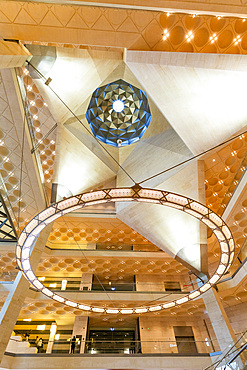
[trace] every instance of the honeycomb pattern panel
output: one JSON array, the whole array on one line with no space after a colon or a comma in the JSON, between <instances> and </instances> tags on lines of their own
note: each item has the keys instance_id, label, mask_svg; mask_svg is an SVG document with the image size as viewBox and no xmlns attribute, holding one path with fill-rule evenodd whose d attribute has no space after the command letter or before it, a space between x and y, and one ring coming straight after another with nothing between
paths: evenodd
<instances>
[{"instance_id":1,"label":"honeycomb pattern panel","mask_svg":"<svg viewBox=\"0 0 247 370\"><path fill-rule=\"evenodd\" d=\"M47 320L49 316L50 317L54 317L67 315L72 316L80 316L82 312L71 307L66 307L59 303L51 303L46 300L41 300L34 302L26 299L25 303L20 313L20 317L24 318L28 316L35 315L36 319L40 315L45 315ZM205 312L205 307L202 300L198 300L192 303L187 303L183 308L178 306L177 307L146 315L146 316L159 315L165 316L176 315L180 316L185 315L203 315ZM107 321L108 323L114 320L125 322L134 317L138 316L138 314L128 316L128 318L120 317L120 315L107 315L99 313L92 312L88 312L87 315L103 322ZM131 303L118 301L118 307L127 308L132 308L134 304L133 302ZM107 299L103 302L101 306L109 308L114 307ZM85 304L89 304L91 301L83 301ZM147 302L140 302L140 306L142 303L143 305Z\"/></svg>"},{"instance_id":2,"label":"honeycomb pattern panel","mask_svg":"<svg viewBox=\"0 0 247 370\"><path fill-rule=\"evenodd\" d=\"M0 137L0 176L4 185L1 191L2 196L16 229L20 226L20 230L34 214L38 212L38 208L30 176L29 171L24 161L22 166L22 156L21 139L15 125L15 120L12 111L13 107L12 107L7 94L7 88L5 78L0 73L0 118L1 122ZM20 189L20 178L22 181L21 191Z\"/></svg>"},{"instance_id":3,"label":"honeycomb pattern panel","mask_svg":"<svg viewBox=\"0 0 247 370\"><path fill-rule=\"evenodd\" d=\"M15 278L18 272L18 271L16 268L16 264L15 253L13 252L9 252L7 253L1 253L0 260L0 279L3 281L13 281Z\"/></svg>"},{"instance_id":4,"label":"honeycomb pattern panel","mask_svg":"<svg viewBox=\"0 0 247 370\"><path fill-rule=\"evenodd\" d=\"M63 220L55 222L49 237L49 241L52 247L55 243L64 244L68 243L77 245L78 244L102 243L115 244L119 247L122 244L151 244L148 240L134 230L130 228L120 221L116 219L97 219L83 218L83 221L76 221L67 218Z\"/></svg>"},{"instance_id":5,"label":"honeycomb pattern panel","mask_svg":"<svg viewBox=\"0 0 247 370\"><path fill-rule=\"evenodd\" d=\"M247 213L247 190L246 188L240 196L237 206L235 206L227 221L233 235L234 241L235 241L236 251L235 257L232 265L229 271L232 273L237 269L246 257L246 249L247 227L246 215ZM220 254L220 250L217 242L215 237L211 236L208 240L208 252L209 270L209 274L214 272L217 266L217 262L219 258ZM238 260L237 255L239 258Z\"/></svg>"},{"instance_id":6,"label":"honeycomb pattern panel","mask_svg":"<svg viewBox=\"0 0 247 370\"><path fill-rule=\"evenodd\" d=\"M45 316L47 320L48 317L57 318L67 315L72 317L81 315L81 311L75 309L71 307L66 307L59 303L51 303L46 300L39 300L34 302L27 298L20 313L20 318L26 318L35 315L35 318ZM177 306L173 308L150 314L145 314L146 317L155 315L166 316L174 316L178 317L183 316L199 316L197 317L207 316L206 308L202 299L200 299L194 302L189 302L182 306ZM220 293L220 298L225 308L226 309L242 304L245 308L247 304L247 287L246 282L242 289L238 288L235 294ZM136 314L132 314L126 318L119 315L107 315L99 313L88 312L87 315L96 320L99 324L115 322L121 321L126 323L133 317L139 316ZM124 303L118 300L118 307L127 308L133 308L134 303L125 301ZM113 304L107 300L101 302L101 307L103 306L109 308L113 307ZM90 301L82 301L86 304L90 304ZM139 303L145 305L146 302Z\"/></svg>"},{"instance_id":7,"label":"honeycomb pattern panel","mask_svg":"<svg viewBox=\"0 0 247 370\"><path fill-rule=\"evenodd\" d=\"M247 135L242 135L233 141L228 145L218 151L205 160L205 188L206 202L207 206L217 213L221 215L229 201L240 179L244 172L247 165Z\"/></svg>"},{"instance_id":8,"label":"honeycomb pattern panel","mask_svg":"<svg viewBox=\"0 0 247 370\"><path fill-rule=\"evenodd\" d=\"M32 78L31 77L27 68L22 68L24 69L19 69L25 89L26 93L26 99L27 109L29 110L30 116L32 135L34 139L34 149L38 151L41 163L46 187L50 190L52 182L54 160L55 158L55 152L56 130L54 127L56 123L51 114L48 107L47 103L45 102ZM50 134L50 132L53 128L53 130Z\"/></svg>"},{"instance_id":9,"label":"honeycomb pattern panel","mask_svg":"<svg viewBox=\"0 0 247 370\"><path fill-rule=\"evenodd\" d=\"M63 256L55 257L42 257L37 269L36 273L40 276L82 276L82 274L89 273L99 275L102 280L121 280L126 278L135 274L148 274L150 275L157 274L173 276L184 275L188 275L188 269L178 262L164 255L164 259L158 258L151 258L153 259L142 257L130 258L124 257L109 257L105 258L98 256L88 257L82 253L74 257ZM8 266L1 258L2 269L7 270Z\"/></svg>"},{"instance_id":10,"label":"honeycomb pattern panel","mask_svg":"<svg viewBox=\"0 0 247 370\"><path fill-rule=\"evenodd\" d=\"M164 13L158 16L159 25L164 29L162 40L157 40L153 34L150 41L156 44L152 46L152 50L160 50L185 52L208 53L231 54L246 54L246 40L247 24L245 19L229 17L206 15L174 13ZM148 30L150 34L153 28L154 30L154 25L150 25Z\"/></svg>"}]
</instances>

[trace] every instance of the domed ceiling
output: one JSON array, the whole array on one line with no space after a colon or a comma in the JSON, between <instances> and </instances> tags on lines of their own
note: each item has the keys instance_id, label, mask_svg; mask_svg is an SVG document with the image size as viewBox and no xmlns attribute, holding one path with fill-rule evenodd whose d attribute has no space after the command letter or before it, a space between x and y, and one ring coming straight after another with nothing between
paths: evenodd
<instances>
[{"instance_id":1,"label":"domed ceiling","mask_svg":"<svg viewBox=\"0 0 247 370\"><path fill-rule=\"evenodd\" d=\"M86 113L86 117L92 131L96 138L105 143L113 146L122 147L139 141L145 132L151 120L151 115L147 98L146 93L140 89L120 79L98 88L93 93Z\"/></svg>"}]
</instances>

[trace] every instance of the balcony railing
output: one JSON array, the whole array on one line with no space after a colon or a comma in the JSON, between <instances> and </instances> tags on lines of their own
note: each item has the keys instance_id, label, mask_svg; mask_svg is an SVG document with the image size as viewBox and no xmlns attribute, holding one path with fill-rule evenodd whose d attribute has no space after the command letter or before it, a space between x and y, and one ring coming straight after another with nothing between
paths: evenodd
<instances>
[{"instance_id":1,"label":"balcony railing","mask_svg":"<svg viewBox=\"0 0 247 370\"><path fill-rule=\"evenodd\" d=\"M247 237L246 237L240 249L237 254L236 254L232 264L229 270L225 275L225 278L220 281L220 283L221 283L234 277L236 274L247 261Z\"/></svg>"},{"instance_id":2,"label":"balcony railing","mask_svg":"<svg viewBox=\"0 0 247 370\"><path fill-rule=\"evenodd\" d=\"M217 356L212 365L207 367L205 370L214 370L212 369L221 370L228 370L232 369L237 370L242 370L244 365L247 360L247 331L244 332L239 334L238 333L237 338L238 338L236 342L232 342L219 356Z\"/></svg>"},{"instance_id":3,"label":"balcony railing","mask_svg":"<svg viewBox=\"0 0 247 370\"><path fill-rule=\"evenodd\" d=\"M198 280L191 280L180 282L180 288L166 289L165 285L165 281L150 282L146 281L142 282L116 282L112 281L108 282L96 283L84 282L82 285L80 277L47 277L43 280L41 280L43 284L54 291L64 291L68 292L79 291L83 293L92 292L102 292L106 291L113 292L125 292L148 293L160 293L173 294L171 293L181 294L190 292L198 288ZM40 277L42 279L45 277ZM63 283L66 282L66 285Z\"/></svg>"},{"instance_id":4,"label":"balcony railing","mask_svg":"<svg viewBox=\"0 0 247 370\"><path fill-rule=\"evenodd\" d=\"M219 348L217 340L211 340L207 339L201 340L194 340L164 341L160 340L154 341L148 341L116 340L82 341L77 340L75 348L75 354L102 355L100 354L131 355L143 355L147 354L168 355L188 355L192 356L203 355L208 355L213 356L216 354L215 349ZM18 342L21 343L23 350L19 349L14 352L12 342L12 352L8 351L8 347L6 352L15 353L19 353L45 354L49 342L49 347L52 347L52 353L63 354L71 352L71 347L70 340L61 339L53 341L44 340L42 350L38 353L34 339L28 342L15 340L14 346L18 347ZM9 342L14 341L11 338ZM26 343L26 346L22 346Z\"/></svg>"},{"instance_id":5,"label":"balcony railing","mask_svg":"<svg viewBox=\"0 0 247 370\"><path fill-rule=\"evenodd\" d=\"M152 244L137 244L109 243L91 243L91 244L76 242L73 240L70 241L65 243L60 243L56 242L48 241L46 247L52 250L73 250L94 251L125 252L164 252Z\"/></svg>"}]
</instances>

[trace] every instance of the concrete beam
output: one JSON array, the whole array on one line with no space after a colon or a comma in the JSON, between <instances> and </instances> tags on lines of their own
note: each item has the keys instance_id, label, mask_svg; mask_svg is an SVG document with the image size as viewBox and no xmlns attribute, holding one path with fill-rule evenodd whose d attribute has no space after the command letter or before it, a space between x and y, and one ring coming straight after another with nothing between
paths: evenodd
<instances>
[{"instance_id":1,"label":"concrete beam","mask_svg":"<svg viewBox=\"0 0 247 370\"><path fill-rule=\"evenodd\" d=\"M58 4L69 4L86 6L101 7L144 10L157 11L182 12L192 14L190 13L219 15L227 15L240 16L244 18L247 14L247 5L237 0L230 0L226 2L225 0L212 1L208 0L207 1L195 0L188 1L180 0L169 0L164 2L164 0L143 0L139 1L127 0L87 0L89 1L81 0L60 0ZM57 4L57 0L39 0L39 3L48 3ZM24 0L21 2L28 2L31 0Z\"/></svg>"},{"instance_id":2,"label":"concrete beam","mask_svg":"<svg viewBox=\"0 0 247 370\"><path fill-rule=\"evenodd\" d=\"M49 368L64 369L113 369L144 369L169 370L174 369L181 370L204 369L212 364L211 357L207 354L192 356L183 356L174 354L166 356L156 354L144 355L111 355L103 355L103 356L87 354L70 356L66 353L58 356L53 354L45 355L47 354L17 355L13 357L5 354L3 364L6 368L21 369L40 369L40 370Z\"/></svg>"},{"instance_id":3,"label":"concrete beam","mask_svg":"<svg viewBox=\"0 0 247 370\"><path fill-rule=\"evenodd\" d=\"M188 293L173 293L164 291L156 293L156 292L127 291L123 292L117 291L114 292L110 291L105 292L93 291L70 291L60 292L64 298L72 300L82 302L95 302L99 303L110 300L116 302L121 301L136 302L136 305L154 300L160 302L160 301L164 302L172 300L176 300L184 297ZM36 301L46 301L51 299L39 292L34 292L30 290L28 296L29 294L29 302L34 299ZM143 284L143 290L145 287Z\"/></svg>"},{"instance_id":4,"label":"concrete beam","mask_svg":"<svg viewBox=\"0 0 247 370\"><path fill-rule=\"evenodd\" d=\"M3 41L0 41L0 69L12 68L19 67L23 66L26 61L31 59L31 53L22 45L16 42L5 41L1 40Z\"/></svg>"}]
</instances>

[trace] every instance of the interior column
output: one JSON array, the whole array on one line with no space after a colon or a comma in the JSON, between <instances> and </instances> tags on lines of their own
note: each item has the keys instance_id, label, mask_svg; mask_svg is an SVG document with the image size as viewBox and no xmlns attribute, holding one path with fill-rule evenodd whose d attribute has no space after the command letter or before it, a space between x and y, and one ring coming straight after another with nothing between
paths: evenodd
<instances>
[{"instance_id":1,"label":"interior column","mask_svg":"<svg viewBox=\"0 0 247 370\"><path fill-rule=\"evenodd\" d=\"M213 287L207 292L203 294L203 299L216 336L221 351L225 353L226 351L230 350L230 346L237 341L237 339L229 321L222 303L221 302L217 292ZM241 361L239 358L239 362ZM242 367L242 362L241 365Z\"/></svg>"},{"instance_id":2,"label":"interior column","mask_svg":"<svg viewBox=\"0 0 247 370\"><path fill-rule=\"evenodd\" d=\"M15 280L11 290L8 295L4 304L0 312L0 364L3 357L14 327L19 315L21 309L24 303L26 296L28 296L28 292L30 284L28 280L25 278L21 272L19 272ZM31 260L31 265L34 271L35 271L40 260L43 251L52 228L53 224L49 224L41 233L33 249L30 260Z\"/></svg>"},{"instance_id":3,"label":"interior column","mask_svg":"<svg viewBox=\"0 0 247 370\"><path fill-rule=\"evenodd\" d=\"M77 316L79 317L75 317L75 319L72 336L81 336L81 341L79 353L84 353L85 351L85 344L87 332L88 322L88 316Z\"/></svg>"}]
</instances>

